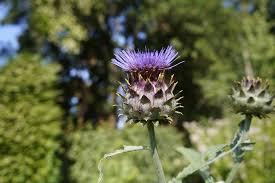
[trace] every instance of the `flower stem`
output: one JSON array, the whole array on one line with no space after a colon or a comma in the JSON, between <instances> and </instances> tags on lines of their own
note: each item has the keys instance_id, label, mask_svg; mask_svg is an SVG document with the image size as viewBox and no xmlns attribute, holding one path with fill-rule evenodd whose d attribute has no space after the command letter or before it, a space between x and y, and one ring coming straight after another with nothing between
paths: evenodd
<instances>
[{"instance_id":1,"label":"flower stem","mask_svg":"<svg viewBox=\"0 0 275 183\"><path fill-rule=\"evenodd\" d=\"M157 149L157 145L155 136L154 125L152 122L149 122L147 125L148 130L149 134L150 146L152 156L154 165L155 167L158 178L158 182L161 183L166 183L166 181L164 173L160 159L158 153Z\"/></svg>"},{"instance_id":2,"label":"flower stem","mask_svg":"<svg viewBox=\"0 0 275 183\"><path fill-rule=\"evenodd\" d=\"M231 170L227 178L225 183L229 183L233 182L234 179L240 167L241 163L240 162L236 162L235 164L234 162L234 165Z\"/></svg>"},{"instance_id":3,"label":"flower stem","mask_svg":"<svg viewBox=\"0 0 275 183\"><path fill-rule=\"evenodd\" d=\"M204 179L204 183L215 183L215 181L213 177L212 177L208 171L201 171L200 169L199 173L202 177Z\"/></svg>"},{"instance_id":4,"label":"flower stem","mask_svg":"<svg viewBox=\"0 0 275 183\"><path fill-rule=\"evenodd\" d=\"M238 147L234 152L235 157L235 161L234 165L231 170L227 178L225 183L232 183L237 174L239 169L240 169L241 164L243 161L244 150L240 149L242 147ZM245 139L250 128L252 116L246 115L245 120L243 120L240 124L240 130L239 132L233 140L231 146L235 146L235 142L236 144L239 140L241 144Z\"/></svg>"}]
</instances>

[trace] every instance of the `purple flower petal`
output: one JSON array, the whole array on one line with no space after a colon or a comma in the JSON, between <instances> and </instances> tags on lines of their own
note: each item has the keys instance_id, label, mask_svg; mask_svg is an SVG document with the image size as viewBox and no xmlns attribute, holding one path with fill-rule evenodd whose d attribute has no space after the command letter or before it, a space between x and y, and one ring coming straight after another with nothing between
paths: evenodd
<instances>
[{"instance_id":1,"label":"purple flower petal","mask_svg":"<svg viewBox=\"0 0 275 183\"><path fill-rule=\"evenodd\" d=\"M158 70L162 70L169 69L173 67L172 65L176 58L177 58L178 54L172 46L168 46L167 48L163 48L159 51L152 51L150 52L149 50L143 51L126 50L118 51L115 52L115 57L116 58L112 59L112 63L123 69L125 71L139 71L154 70L154 69Z\"/></svg>"}]
</instances>

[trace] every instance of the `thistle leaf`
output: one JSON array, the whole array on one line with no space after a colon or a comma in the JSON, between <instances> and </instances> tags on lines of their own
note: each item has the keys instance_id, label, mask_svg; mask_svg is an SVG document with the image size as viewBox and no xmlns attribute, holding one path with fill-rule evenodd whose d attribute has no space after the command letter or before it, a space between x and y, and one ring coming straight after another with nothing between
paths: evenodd
<instances>
[{"instance_id":1,"label":"thistle leaf","mask_svg":"<svg viewBox=\"0 0 275 183\"><path fill-rule=\"evenodd\" d=\"M181 147L176 150L185 156L184 157L191 163L185 168L184 168L182 172L180 172L180 177L183 178L197 171L207 163L204 160L202 154L198 152L193 149L189 148Z\"/></svg>"},{"instance_id":2,"label":"thistle leaf","mask_svg":"<svg viewBox=\"0 0 275 183\"><path fill-rule=\"evenodd\" d=\"M218 144L220 145L211 146L207 151L203 153L203 156L204 160L211 160L215 158L220 155L220 154L226 150L226 146L227 147L229 146L225 144Z\"/></svg>"},{"instance_id":3,"label":"thistle leaf","mask_svg":"<svg viewBox=\"0 0 275 183\"><path fill-rule=\"evenodd\" d=\"M102 159L100 159L98 166L99 175L98 179L98 183L101 183L103 180L103 166L102 164L104 160L112 158L114 156L125 153L130 152L145 150L147 150L150 148L143 146L125 146L124 144L123 149L119 149L114 151L110 153L105 154Z\"/></svg>"},{"instance_id":4,"label":"thistle leaf","mask_svg":"<svg viewBox=\"0 0 275 183\"><path fill-rule=\"evenodd\" d=\"M255 143L256 142L250 142L252 141L248 140L242 143L241 144L241 150L244 151L252 151L254 147Z\"/></svg>"}]
</instances>

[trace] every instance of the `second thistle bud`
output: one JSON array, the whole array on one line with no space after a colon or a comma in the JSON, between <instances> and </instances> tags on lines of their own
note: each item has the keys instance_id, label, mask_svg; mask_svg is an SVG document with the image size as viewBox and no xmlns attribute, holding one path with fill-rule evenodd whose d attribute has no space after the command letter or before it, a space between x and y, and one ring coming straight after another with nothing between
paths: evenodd
<instances>
[{"instance_id":1,"label":"second thistle bud","mask_svg":"<svg viewBox=\"0 0 275 183\"><path fill-rule=\"evenodd\" d=\"M240 82L236 82L235 85L232 89L232 93L231 97L234 108L237 113L254 116L261 117L259 118L264 117L268 114L272 112L274 110L274 106L272 104L274 98L275 97L270 95L268 91L269 86L267 82L263 82L262 79L258 78L254 78L246 77Z\"/></svg>"}]
</instances>

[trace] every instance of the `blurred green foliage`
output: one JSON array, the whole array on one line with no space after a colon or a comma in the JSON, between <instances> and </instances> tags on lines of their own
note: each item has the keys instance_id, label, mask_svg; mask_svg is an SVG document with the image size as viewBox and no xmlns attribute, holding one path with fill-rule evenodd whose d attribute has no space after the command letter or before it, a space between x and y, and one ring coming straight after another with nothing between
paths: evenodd
<instances>
[{"instance_id":1,"label":"blurred green foliage","mask_svg":"<svg viewBox=\"0 0 275 183\"><path fill-rule=\"evenodd\" d=\"M178 90L182 89L184 93L185 97L183 113L185 114L184 119L191 120L198 119L204 116L219 117L223 116L223 112L229 107L225 105L221 109L220 104L225 104L227 99L227 95L233 80L244 76L253 74L259 76L266 77L273 81L275 80L274 74L275 66L275 39L274 35L270 33L272 23L266 21L267 13L267 0L251 1L228 1L230 5L225 6L220 0L207 1L203 0L196 0L192 1L188 0L152 1L148 0L140 5L140 13L144 16L137 16L138 22L138 27L145 27L144 30L148 35L148 39L143 42L136 40L135 44L141 47L144 43L150 47L157 48L167 44L173 44L181 54L181 59L186 61L183 67L178 66L173 70L179 83Z\"/></svg>"},{"instance_id":2,"label":"blurred green foliage","mask_svg":"<svg viewBox=\"0 0 275 183\"><path fill-rule=\"evenodd\" d=\"M65 181L71 176L72 182L94 182L97 178L97 163L104 154L126 145L147 145L146 131L142 127L128 128L122 131L101 127L97 129L85 128L91 122L99 124L104 121L115 123L116 115L112 106L115 102L115 94L118 84L124 78L121 72L110 64L114 49L132 47L140 49L148 48L157 49L171 44L179 51L180 59L186 62L170 71L179 82L176 90L183 90L185 97L183 101L184 106L182 119L178 119L178 128L182 129L182 122L186 120L196 120L222 118L224 122L206 122L209 126L188 128L193 144L203 151L206 146L230 141L237 122L226 122L232 118L230 108L226 101L233 80L252 74L268 79L273 87L275 86L275 47L274 24L275 0L168 0L148 0L140 1L118 0L114 1L106 0L3 0L9 8L7 15L1 20L1 24L24 24L24 30L19 39L19 54L0 70L0 183L13 182L51 183ZM247 157L238 182L274 183L274 172L274 134L274 116L269 121L252 123L257 129L255 150ZM124 154L105 162L106 182L151 182L156 180L147 152ZM182 144L182 136L174 129L161 128L157 130L160 144L161 157L164 161L164 168L168 177L175 175L184 165L182 157L174 152L174 148ZM231 165L228 158L213 167L213 172L219 179L223 180ZM70 145L60 157L57 156L61 149L60 136L66 134L73 123L72 131L66 142ZM66 158L67 154L73 163L70 167ZM55 60L57 64L49 64L46 60ZM57 97L60 105L55 104ZM64 131L59 127L64 124ZM74 105L71 99L76 99ZM64 172L59 171L63 168Z\"/></svg>"},{"instance_id":3,"label":"blurred green foliage","mask_svg":"<svg viewBox=\"0 0 275 183\"><path fill-rule=\"evenodd\" d=\"M269 119L254 119L252 122L251 128L249 132L252 142L256 142L253 151L246 153L244 162L235 181L237 183L246 183L250 182L265 183L273 183L275 179L274 173L275 169L274 165L275 161L274 152L275 154L275 120L274 115ZM217 144L229 143L232 139L235 133L238 129L238 123L242 118L239 116L233 116L235 117L225 119L212 121L212 120L202 122L202 124L195 123L195 122L185 125L188 130L191 134L191 139L197 149L202 152L206 151L207 147ZM233 160L229 155L221 160L216 162L211 168L213 174L217 181L225 180L233 164Z\"/></svg>"},{"instance_id":4,"label":"blurred green foliage","mask_svg":"<svg viewBox=\"0 0 275 183\"><path fill-rule=\"evenodd\" d=\"M8 65L1 69L0 74L0 91L1 95L0 102L0 183L33 183L37 182L42 183L57 183L60 179L60 168L61 162L56 155L60 150L60 145L59 138L61 134L60 122L62 115L62 111L55 103L55 99L59 94L55 87L57 79L56 74L58 70L58 66L54 64L41 63L41 57L34 55L25 53L19 55L12 59Z\"/></svg>"},{"instance_id":5,"label":"blurred green foliage","mask_svg":"<svg viewBox=\"0 0 275 183\"><path fill-rule=\"evenodd\" d=\"M78 183L84 183L97 182L98 175L97 166L101 158L107 153L109 153L121 148L124 145L138 145L148 146L147 128L137 125L133 127L121 130L117 130L105 128L100 128L96 130L90 129L79 130L73 133L69 138L71 145L69 156L74 163L71 168L71 176L73 180ZM104 182L113 183L122 182L124 183L157 182L157 178L154 171L149 151L141 151L137 152L132 152L119 155L104 161L103 167L104 171ZM174 176L182 169L185 163L181 155L175 151L176 147L183 146L183 136L176 129L169 127L160 127L156 129L157 139L159 143L160 156L163 162L163 165L167 178Z\"/></svg>"},{"instance_id":6,"label":"blurred green foliage","mask_svg":"<svg viewBox=\"0 0 275 183\"><path fill-rule=\"evenodd\" d=\"M20 50L36 51L45 57L57 60L61 67L61 72L63 96L62 106L66 113L66 117L72 115L78 127L83 125L93 118L95 122L112 116L112 104L115 100L114 94L117 86L116 81L122 80L121 73L110 65L114 49L118 47L134 47L138 49L150 48L157 49L171 44L179 51L180 59L187 62L172 70L179 82L177 89L182 90L185 96L183 114L182 120L197 120L203 117L222 117L228 106L220 107L219 103L225 103L233 79L239 79L244 75L252 74L268 78L273 82L275 77L275 50L274 45L275 39L272 30L273 0L246 1L232 0L213 0L209 1L201 0L154 0L134 1L120 0L116 1L98 0L14 0L4 1L11 7L7 16L3 19L2 23L18 23L25 19L28 26L20 37ZM88 81L80 76L70 74L73 69L81 71L85 70L89 72ZM70 101L73 96L78 98L76 114L71 114Z\"/></svg>"}]
</instances>

